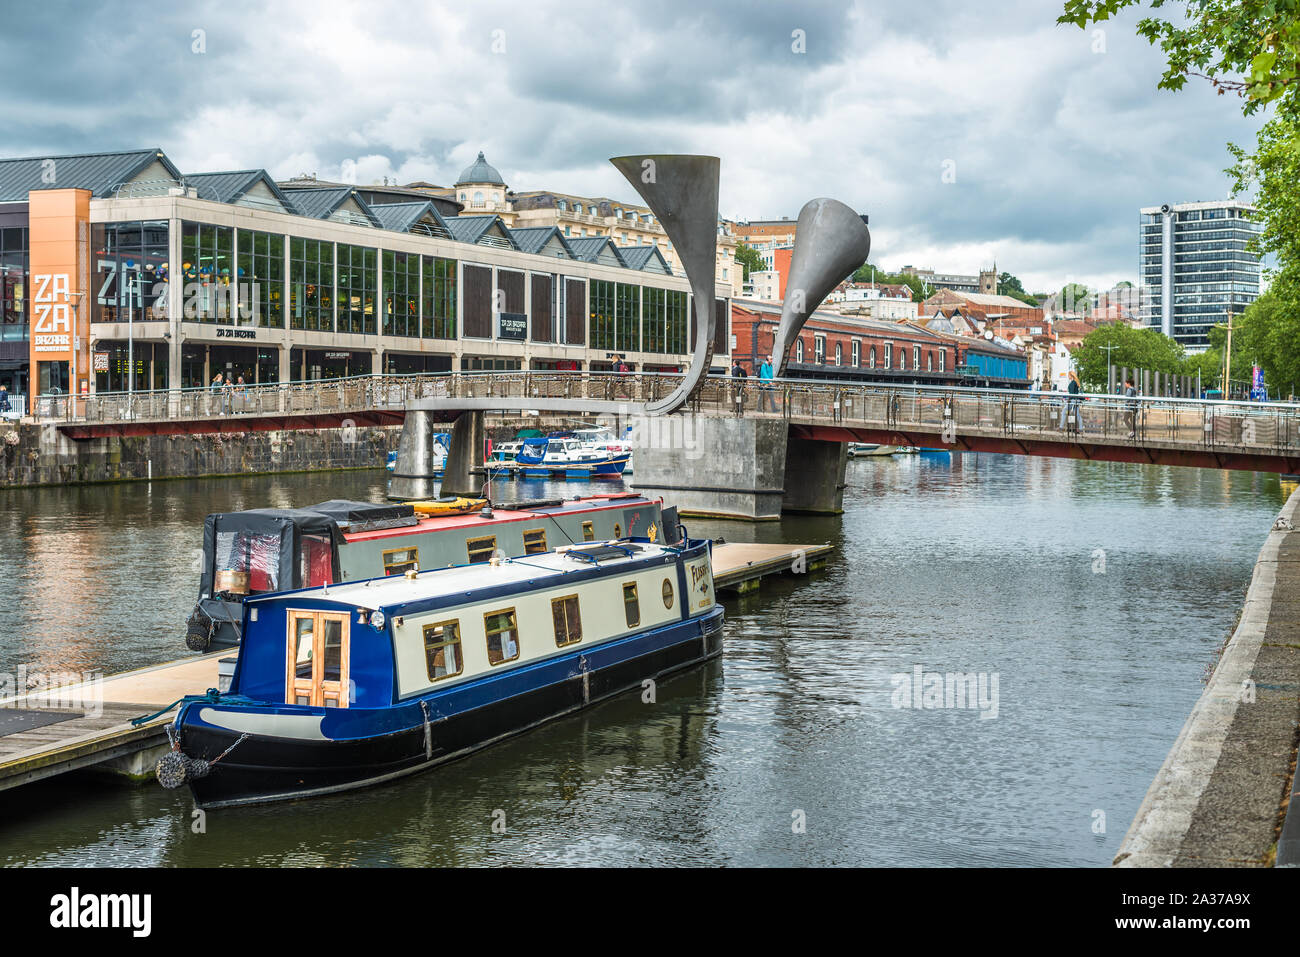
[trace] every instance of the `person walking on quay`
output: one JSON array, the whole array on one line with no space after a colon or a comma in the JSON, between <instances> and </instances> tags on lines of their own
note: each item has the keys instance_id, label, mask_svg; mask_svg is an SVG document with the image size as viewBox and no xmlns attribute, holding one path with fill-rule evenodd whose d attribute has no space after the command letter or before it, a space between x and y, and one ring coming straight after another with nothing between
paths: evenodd
<instances>
[{"instance_id":1,"label":"person walking on quay","mask_svg":"<svg viewBox=\"0 0 1300 957\"><path fill-rule=\"evenodd\" d=\"M244 378L241 374L237 379L235 390L238 399L239 409L240 412L246 412L248 404L248 392Z\"/></svg>"},{"instance_id":2,"label":"person walking on quay","mask_svg":"<svg viewBox=\"0 0 1300 957\"><path fill-rule=\"evenodd\" d=\"M234 396L234 383L232 378L227 375L222 390L222 412L225 414L232 414L233 410Z\"/></svg>"},{"instance_id":3,"label":"person walking on quay","mask_svg":"<svg viewBox=\"0 0 1300 957\"><path fill-rule=\"evenodd\" d=\"M1073 398L1082 392L1077 372L1070 370L1067 391L1069 398L1063 404L1058 428L1063 431L1067 430L1070 416L1074 415L1074 424L1073 431L1079 431L1078 413L1079 399Z\"/></svg>"},{"instance_id":4,"label":"person walking on quay","mask_svg":"<svg viewBox=\"0 0 1300 957\"><path fill-rule=\"evenodd\" d=\"M775 412L776 408L773 383L774 373L771 355L768 355L759 367L758 376L761 384L760 411L770 411Z\"/></svg>"},{"instance_id":5,"label":"person walking on quay","mask_svg":"<svg viewBox=\"0 0 1300 957\"><path fill-rule=\"evenodd\" d=\"M6 386L0 383L0 415L12 412L9 394Z\"/></svg>"},{"instance_id":6,"label":"person walking on quay","mask_svg":"<svg viewBox=\"0 0 1300 957\"><path fill-rule=\"evenodd\" d=\"M1124 396L1130 400L1126 405L1124 417L1129 430L1127 437L1133 439L1136 435L1136 419L1139 404L1137 400L1137 392L1131 379L1126 379L1124 390Z\"/></svg>"}]
</instances>

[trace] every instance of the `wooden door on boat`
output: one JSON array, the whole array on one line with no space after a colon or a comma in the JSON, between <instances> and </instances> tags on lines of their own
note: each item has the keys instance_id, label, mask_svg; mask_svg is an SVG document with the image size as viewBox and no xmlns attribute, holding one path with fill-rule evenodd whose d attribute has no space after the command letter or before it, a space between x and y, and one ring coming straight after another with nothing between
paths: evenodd
<instances>
[{"instance_id":1,"label":"wooden door on boat","mask_svg":"<svg viewBox=\"0 0 1300 957\"><path fill-rule=\"evenodd\" d=\"M288 634L286 703L326 707L347 707L349 699L349 634L350 616L343 613L300 611L290 610L288 614Z\"/></svg>"}]
</instances>

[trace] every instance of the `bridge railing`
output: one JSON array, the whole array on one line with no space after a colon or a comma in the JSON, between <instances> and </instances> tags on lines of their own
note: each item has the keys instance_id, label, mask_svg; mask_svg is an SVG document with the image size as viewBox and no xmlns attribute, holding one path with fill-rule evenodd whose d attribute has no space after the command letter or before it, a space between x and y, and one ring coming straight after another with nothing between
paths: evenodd
<instances>
[{"instance_id":1,"label":"bridge railing","mask_svg":"<svg viewBox=\"0 0 1300 957\"><path fill-rule=\"evenodd\" d=\"M771 381L710 377L689 406L690 411L713 415L778 417L805 424L833 424L928 434L973 432L1016 439L1089 442L1160 443L1187 447L1291 452L1300 449L1300 405L1104 395L944 387L915 387L796 379ZM504 408L526 409L532 399L593 400L629 408L667 396L680 380L681 375L519 370L358 377L315 381L72 396L41 396L32 411L43 419L92 424L204 420L218 417L340 415L387 409L399 411L420 400L445 398L482 400L485 409L498 399Z\"/></svg>"},{"instance_id":2,"label":"bridge railing","mask_svg":"<svg viewBox=\"0 0 1300 957\"><path fill-rule=\"evenodd\" d=\"M411 401L442 398L502 400L517 406L535 398L593 400L633 406L667 396L682 376L673 374L641 373L495 371L354 377L300 382L197 387L177 390L141 390L78 396L42 396L35 411L38 418L84 424L116 424L126 422L190 421L242 415L283 416L359 412L380 409L403 410Z\"/></svg>"},{"instance_id":3,"label":"bridge railing","mask_svg":"<svg viewBox=\"0 0 1300 957\"><path fill-rule=\"evenodd\" d=\"M728 379L725 387L713 379L701 395L699 410L752 416L779 417L805 424L820 424L956 436L964 432L1031 440L1181 445L1185 447L1272 452L1300 451L1300 405L1085 394L1070 396L1066 393L825 383L791 380L769 383Z\"/></svg>"}]
</instances>

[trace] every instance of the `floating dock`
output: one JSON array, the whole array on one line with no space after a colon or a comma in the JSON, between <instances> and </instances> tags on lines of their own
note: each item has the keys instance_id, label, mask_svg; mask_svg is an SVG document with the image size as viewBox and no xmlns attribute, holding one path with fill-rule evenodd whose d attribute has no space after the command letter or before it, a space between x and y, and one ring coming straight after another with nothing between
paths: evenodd
<instances>
[{"instance_id":1,"label":"floating dock","mask_svg":"<svg viewBox=\"0 0 1300 957\"><path fill-rule=\"evenodd\" d=\"M174 716L174 708L135 727L132 720L167 708L186 695L199 695L219 686L219 661L235 654L235 648L226 649L107 677L98 682L34 691L0 700L0 791L81 769L93 767L136 778L151 777L156 760L170 746L165 731ZM745 593L758 588L761 578L778 574L798 574L822 568L834 546L749 543L715 544L713 556L715 590L721 593Z\"/></svg>"},{"instance_id":2,"label":"floating dock","mask_svg":"<svg viewBox=\"0 0 1300 957\"><path fill-rule=\"evenodd\" d=\"M137 727L130 721L164 708L188 694L200 694L218 685L219 659L234 653L229 647L220 652L175 661L104 678L101 682L67 686L20 695L0 701L0 791L75 770L95 766L133 777L152 774L152 764L168 745L165 727L174 716L171 711Z\"/></svg>"}]
</instances>

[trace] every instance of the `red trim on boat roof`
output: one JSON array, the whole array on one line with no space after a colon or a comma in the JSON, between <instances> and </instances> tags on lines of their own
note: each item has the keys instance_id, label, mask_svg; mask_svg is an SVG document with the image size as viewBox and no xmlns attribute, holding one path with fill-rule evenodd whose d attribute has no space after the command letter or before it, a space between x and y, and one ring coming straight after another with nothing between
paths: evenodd
<instances>
[{"instance_id":1,"label":"red trim on boat roof","mask_svg":"<svg viewBox=\"0 0 1300 957\"><path fill-rule=\"evenodd\" d=\"M343 541L349 542L393 538L413 534L420 534L443 529L489 527L520 521L547 521L564 513L549 511L515 510L504 507L494 507L492 519L484 519L478 511L460 514L421 516L418 525L362 531L354 533L342 532ZM584 499L619 500L602 504L592 504L571 511L587 513L618 508L618 501L636 499L651 502L657 501L635 495L604 495L588 496ZM582 501L582 498L568 501Z\"/></svg>"}]
</instances>

